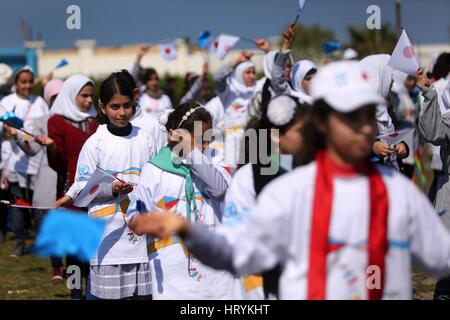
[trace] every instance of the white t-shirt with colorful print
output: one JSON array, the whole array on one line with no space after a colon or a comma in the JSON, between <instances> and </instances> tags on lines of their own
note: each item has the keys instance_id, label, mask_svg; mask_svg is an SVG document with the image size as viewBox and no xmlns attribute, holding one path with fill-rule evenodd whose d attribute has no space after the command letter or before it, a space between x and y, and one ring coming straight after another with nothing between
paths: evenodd
<instances>
[{"instance_id":1,"label":"white t-shirt with colorful print","mask_svg":"<svg viewBox=\"0 0 450 320\"><path fill-rule=\"evenodd\" d=\"M123 180L134 184L138 183L142 168L156 152L154 142L141 128L133 126L131 133L127 136L117 136L110 133L105 125L101 125L94 134L85 143L80 153L77 165L77 170L74 183L67 193L74 199L86 185L92 174L98 167ZM128 264L148 262L146 250L146 237L137 235L129 229L124 217L129 203L129 195L120 195L116 198L112 194L112 187L104 190L88 205L88 213L91 217L103 220L107 225L96 256L90 260L91 265L111 265Z\"/></svg>"}]
</instances>

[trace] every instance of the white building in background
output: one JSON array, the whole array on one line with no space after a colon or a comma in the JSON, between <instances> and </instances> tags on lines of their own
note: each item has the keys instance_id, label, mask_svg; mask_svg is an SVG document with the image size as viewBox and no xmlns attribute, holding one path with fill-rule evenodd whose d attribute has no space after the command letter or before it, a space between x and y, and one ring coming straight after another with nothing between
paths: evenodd
<instances>
[{"instance_id":1,"label":"white building in background","mask_svg":"<svg viewBox=\"0 0 450 320\"><path fill-rule=\"evenodd\" d=\"M91 77L102 77L119 68L128 68L135 60L139 45L131 45L116 47L96 47L96 40L77 40L73 49L45 50L43 42L34 42L27 45L37 49L38 69L40 76L48 74L64 57L70 63L54 73L54 77L65 78L75 73L81 73ZM196 48L190 50L185 41L180 39L176 41L177 59L169 62L161 57L158 46L152 46L141 62L142 67L154 67L161 76L167 73L173 75L183 75L187 72L201 73L204 61L209 60L209 71L213 73L225 63L231 61L241 50L232 50L223 61L219 60L214 56L208 54L203 50ZM431 64L434 55L444 52L450 52L450 44L424 44L415 46L422 67L426 68ZM255 47L247 50L255 53L252 60L256 63L257 72L261 72L264 53ZM279 41L272 37L269 41L273 44ZM319 65L321 61L316 61Z\"/></svg>"},{"instance_id":2,"label":"white building in background","mask_svg":"<svg viewBox=\"0 0 450 320\"><path fill-rule=\"evenodd\" d=\"M131 45L116 47L96 47L96 40L79 40L75 42L75 47L71 49L49 50L44 50L44 42L34 46L37 50L38 62L38 71L40 76L46 75L64 58L68 60L69 64L58 70L54 73L54 77L65 78L75 73L81 73L91 77L101 77L106 75L119 68L128 68L136 59L139 45ZM196 48L190 50L183 39L176 41L177 59L173 61L165 61L161 56L158 46L152 46L147 54L142 58L141 65L144 67L153 67L161 75L168 73L172 75L183 75L187 72L193 72L201 74L204 62L208 59L210 72L214 72L221 66L235 57L241 50L232 50L223 61L219 60L214 56L208 54L203 50ZM247 50L255 53L252 59L255 63L258 71L262 71L262 60L265 53L255 48Z\"/></svg>"}]
</instances>

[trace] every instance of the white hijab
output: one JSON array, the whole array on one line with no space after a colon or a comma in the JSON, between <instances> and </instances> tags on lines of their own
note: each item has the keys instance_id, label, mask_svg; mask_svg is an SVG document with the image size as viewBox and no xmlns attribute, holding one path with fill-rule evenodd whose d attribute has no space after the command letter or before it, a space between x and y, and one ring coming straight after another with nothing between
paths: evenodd
<instances>
[{"instance_id":1,"label":"white hijab","mask_svg":"<svg viewBox=\"0 0 450 320\"><path fill-rule=\"evenodd\" d=\"M264 74L267 79L272 79L272 72L276 56L278 52L279 51L270 51L264 56L263 63Z\"/></svg>"},{"instance_id":2,"label":"white hijab","mask_svg":"<svg viewBox=\"0 0 450 320\"><path fill-rule=\"evenodd\" d=\"M385 98L387 98L390 90L392 79L393 81L394 70L391 66L387 65L391 55L386 54L370 55L359 62L362 69L368 73L369 79L372 84L376 87L378 92Z\"/></svg>"},{"instance_id":3,"label":"white hijab","mask_svg":"<svg viewBox=\"0 0 450 320\"><path fill-rule=\"evenodd\" d=\"M313 69L317 69L317 66L312 61L308 60L300 60L295 63L292 68L291 75L291 83L293 90L291 93L291 95L298 98L300 102L305 103L312 104L313 101L309 94L305 91L302 85L302 82L309 71Z\"/></svg>"},{"instance_id":4,"label":"white hijab","mask_svg":"<svg viewBox=\"0 0 450 320\"><path fill-rule=\"evenodd\" d=\"M300 60L295 63L292 68L291 75L291 82L292 86L295 91L299 91L305 94L307 94L303 88L302 83L302 82L307 74L307 73L313 69L317 69L317 66L312 61L308 60Z\"/></svg>"},{"instance_id":5,"label":"white hijab","mask_svg":"<svg viewBox=\"0 0 450 320\"><path fill-rule=\"evenodd\" d=\"M51 115L57 114L65 117L71 120L76 122L83 121L89 117L95 117L97 113L93 105L90 108L88 112L82 111L76 104L76 97L81 90L86 84L91 83L93 86L93 81L85 76L80 74L76 74L71 76L65 80L61 90L54 102L53 106L50 111Z\"/></svg>"},{"instance_id":6,"label":"white hijab","mask_svg":"<svg viewBox=\"0 0 450 320\"><path fill-rule=\"evenodd\" d=\"M254 92L256 86L256 82L253 86L246 86L244 81L243 78L243 74L247 69L251 68L255 68L254 62L250 61L246 61L241 63L235 68L235 69L233 73L230 82L231 80L231 85L235 91L243 94L252 93Z\"/></svg>"},{"instance_id":7,"label":"white hijab","mask_svg":"<svg viewBox=\"0 0 450 320\"><path fill-rule=\"evenodd\" d=\"M367 73L369 80L379 93L386 99L388 98L394 74L394 69L387 64L391 56L387 54L379 54L377 55L372 55L365 58L359 62L361 69ZM389 116L386 104L382 105L378 105L376 109L376 116L378 124L378 128L379 134L386 134L395 131L395 129L390 116Z\"/></svg>"}]
</instances>

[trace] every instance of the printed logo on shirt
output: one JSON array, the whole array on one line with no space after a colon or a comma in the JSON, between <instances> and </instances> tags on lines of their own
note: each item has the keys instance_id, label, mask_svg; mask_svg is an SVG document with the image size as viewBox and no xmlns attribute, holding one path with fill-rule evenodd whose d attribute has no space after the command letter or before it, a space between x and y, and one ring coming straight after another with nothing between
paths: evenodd
<instances>
[{"instance_id":1,"label":"printed logo on shirt","mask_svg":"<svg viewBox=\"0 0 450 320\"><path fill-rule=\"evenodd\" d=\"M234 110L238 111L244 108L244 105L240 104L240 103L235 101L235 102L232 103L231 106L233 109Z\"/></svg>"},{"instance_id":2,"label":"printed logo on shirt","mask_svg":"<svg viewBox=\"0 0 450 320\"><path fill-rule=\"evenodd\" d=\"M140 175L141 171L141 169L137 167L131 167L122 171L104 170L108 173L116 177L119 175L117 174L130 175Z\"/></svg>"},{"instance_id":3,"label":"printed logo on shirt","mask_svg":"<svg viewBox=\"0 0 450 320\"><path fill-rule=\"evenodd\" d=\"M225 207L223 215L223 224L230 226L233 226L240 223L249 212L249 210L245 210L239 211L236 204L232 202L229 202Z\"/></svg>"},{"instance_id":4,"label":"printed logo on shirt","mask_svg":"<svg viewBox=\"0 0 450 320\"><path fill-rule=\"evenodd\" d=\"M79 178L78 176L77 181L87 181L90 179L91 175L89 172L89 167L85 164L81 164L78 170Z\"/></svg>"},{"instance_id":5,"label":"printed logo on shirt","mask_svg":"<svg viewBox=\"0 0 450 320\"><path fill-rule=\"evenodd\" d=\"M196 191L195 193L194 191L194 198L195 200L200 202L203 203L205 202L204 199L208 199L210 198L206 195L204 195L200 192ZM185 196L181 198L181 201L186 201L186 197Z\"/></svg>"},{"instance_id":6,"label":"printed logo on shirt","mask_svg":"<svg viewBox=\"0 0 450 320\"><path fill-rule=\"evenodd\" d=\"M167 196L163 196L157 203L156 206L159 208L164 209L168 209L166 210L173 208L179 201L179 199Z\"/></svg>"},{"instance_id":7,"label":"printed logo on shirt","mask_svg":"<svg viewBox=\"0 0 450 320\"><path fill-rule=\"evenodd\" d=\"M358 282L359 278L357 274L353 271L355 270L350 269L348 265L344 264L340 264L338 265L337 266L338 270L341 270L343 279L347 285L347 287L349 291L350 299L353 300L360 300L362 299L358 289Z\"/></svg>"},{"instance_id":8,"label":"printed logo on shirt","mask_svg":"<svg viewBox=\"0 0 450 320\"><path fill-rule=\"evenodd\" d=\"M138 241L140 240L140 236L139 238L134 232L129 229L128 230L128 234L127 232L128 240L130 243L131 241L133 245Z\"/></svg>"}]
</instances>

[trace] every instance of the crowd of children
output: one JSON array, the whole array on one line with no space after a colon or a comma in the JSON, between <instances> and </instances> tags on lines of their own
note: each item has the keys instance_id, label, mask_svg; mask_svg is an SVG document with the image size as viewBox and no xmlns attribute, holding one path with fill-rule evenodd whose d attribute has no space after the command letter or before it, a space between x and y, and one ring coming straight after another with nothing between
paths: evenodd
<instances>
[{"instance_id":1,"label":"crowd of children","mask_svg":"<svg viewBox=\"0 0 450 320\"><path fill-rule=\"evenodd\" d=\"M262 39L254 42L264 53L264 77L258 80L251 52L243 51L231 62L222 66L213 76L216 96L212 97L208 85L208 64L204 66L202 76L187 75L184 93L179 106L161 89L156 69L141 67L141 60L149 47L140 48L136 61L128 69L115 70L100 84L98 104L94 100L94 81L77 73L64 80L53 79L45 83L41 97L32 94L35 77L29 66L19 69L12 75L13 89L0 102L3 114L12 112L24 122L21 129L2 124L0 196L12 204L23 198L35 207L71 208L107 224L96 254L87 264L69 255L65 264L81 266L86 280L86 298L91 300L106 299L406 299L412 299L412 263L439 280L435 299L450 299L450 233L445 221L450 213L448 170L449 158L450 54L443 54L429 74L420 69L414 77L408 77L389 65L390 55L372 55L359 61L355 51L347 51L341 60L322 65L303 59L295 62L291 52L296 30L291 26L284 34L280 50L274 50ZM427 195L411 182L412 171L403 162L420 148L430 150L430 144L440 148L440 171L436 171L434 186ZM25 255L31 220L38 228L45 211L11 207L12 227L16 244L11 256L16 258ZM99 169L117 178L99 191L86 207L79 208L75 205L85 187ZM412 138L393 145L379 138L406 128L416 128ZM64 280L63 257L52 257L52 281L57 284ZM8 208L2 205L0 230L4 236ZM82 289L72 289L72 299L83 299Z\"/></svg>"}]
</instances>

